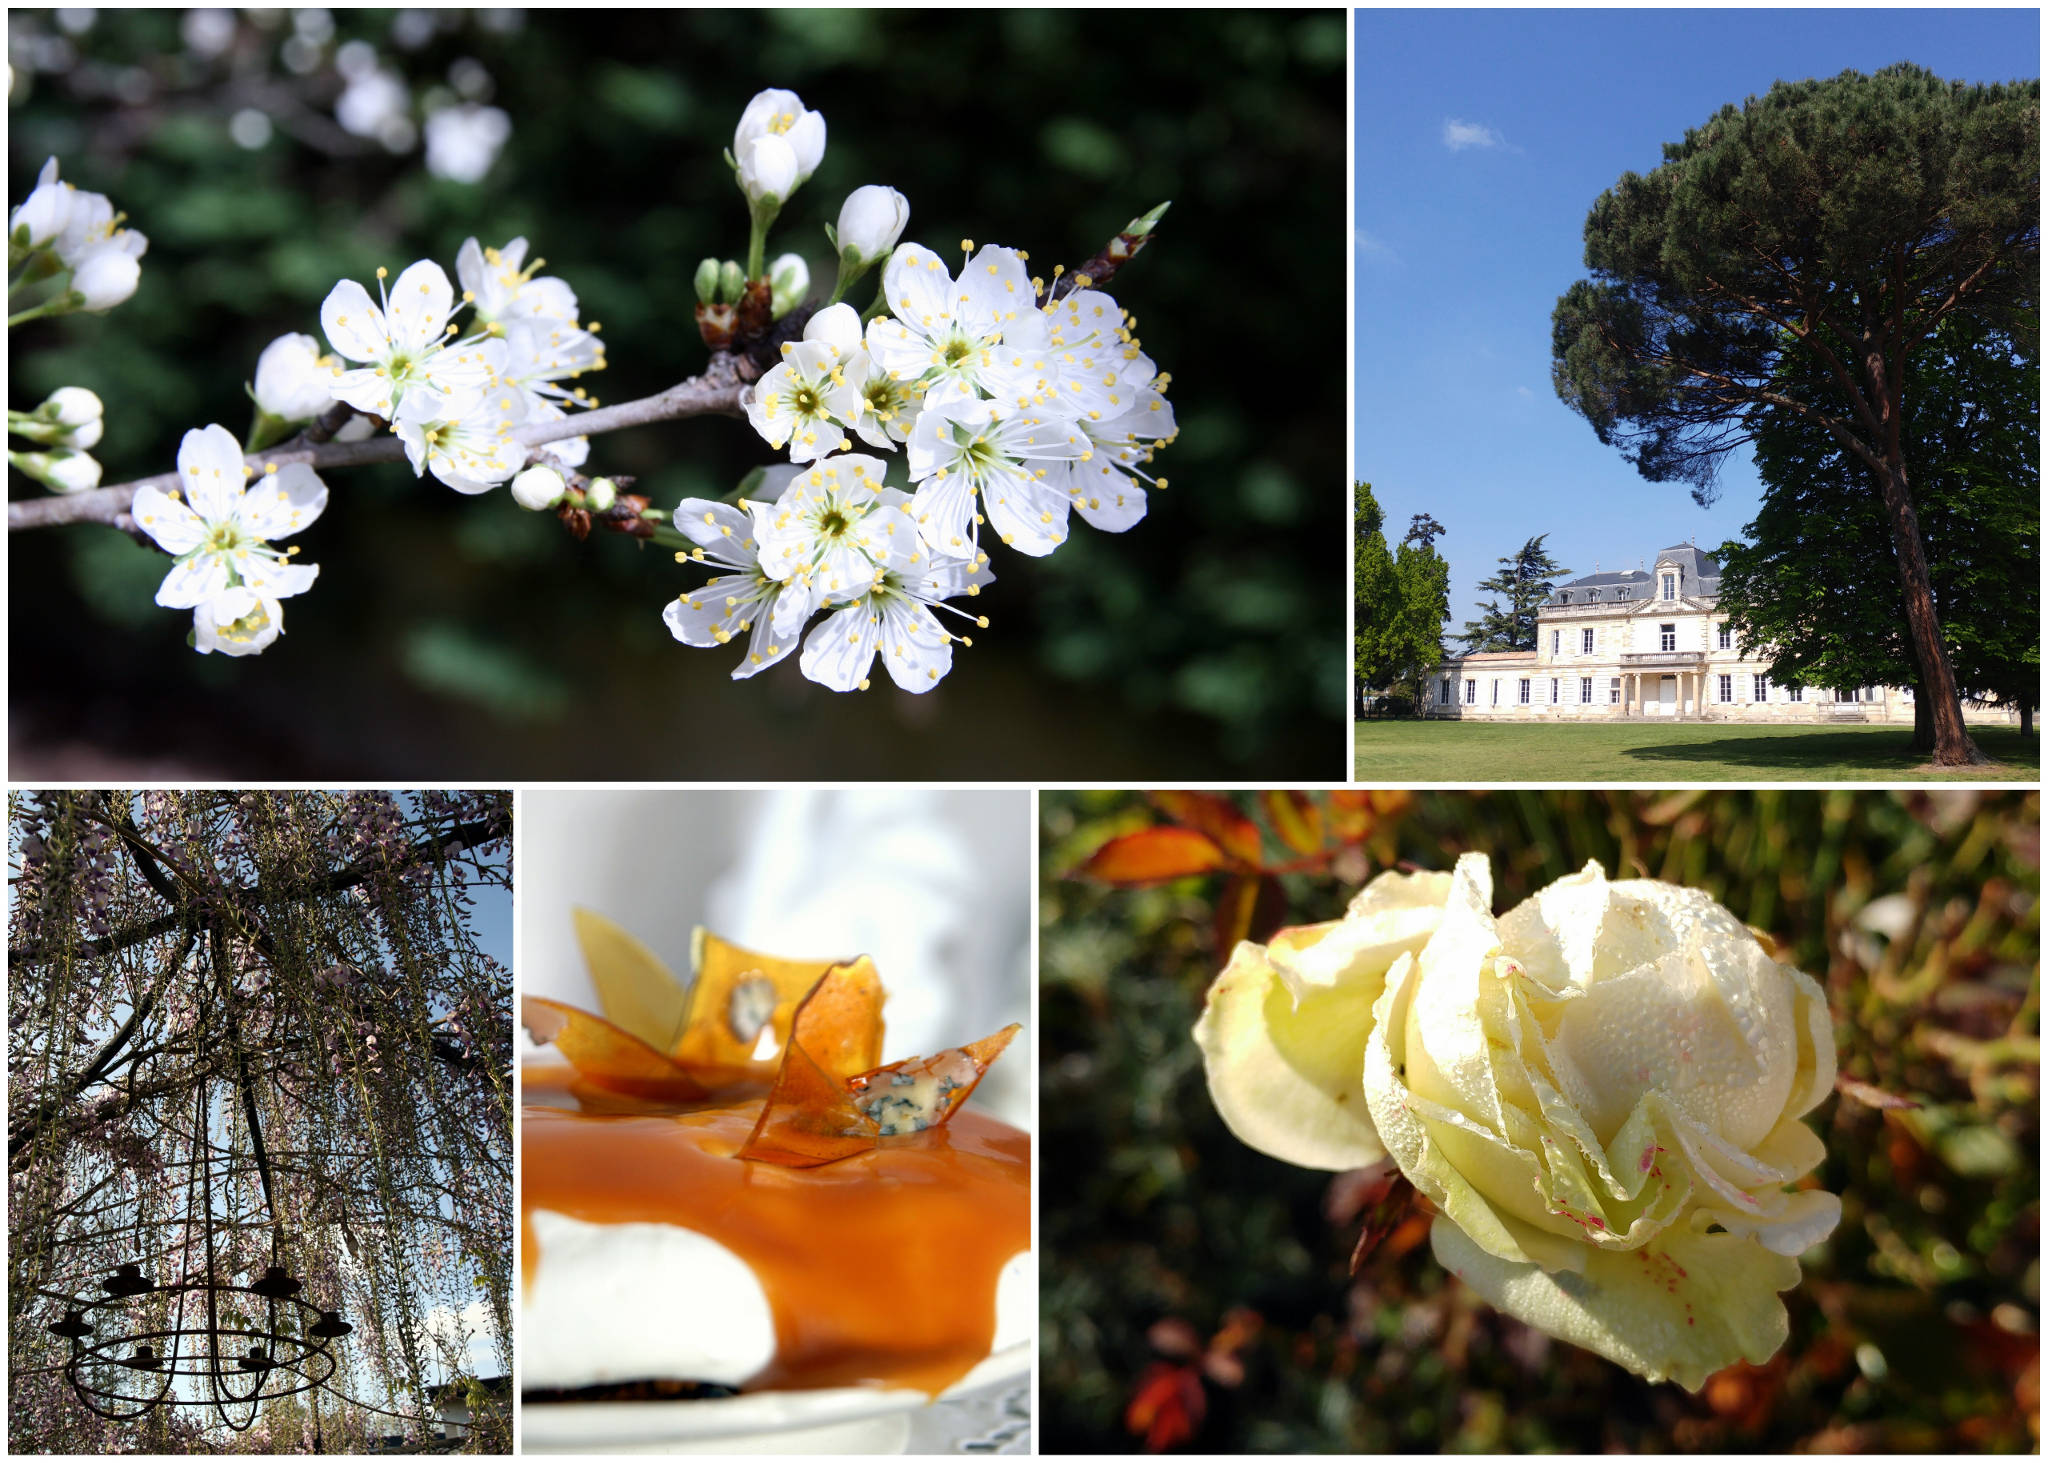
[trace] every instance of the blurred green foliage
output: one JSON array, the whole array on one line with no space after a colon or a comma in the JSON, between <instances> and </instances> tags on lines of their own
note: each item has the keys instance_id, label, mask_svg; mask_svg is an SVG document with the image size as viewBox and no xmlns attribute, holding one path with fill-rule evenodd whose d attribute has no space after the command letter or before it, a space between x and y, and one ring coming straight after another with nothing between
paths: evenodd
<instances>
[{"instance_id":1,"label":"blurred green foliage","mask_svg":"<svg viewBox=\"0 0 2048 1463\"><path fill-rule=\"evenodd\" d=\"M450 268L461 240L528 237L604 327L612 368L589 385L606 402L649 394L701 367L690 279L698 258L745 251L745 207L720 154L749 95L788 85L829 120L824 164L786 209L770 248L804 253L821 295L834 270L822 229L852 186L881 180L908 194L913 238L949 257L963 237L1026 248L1040 272L1086 259L1137 213L1172 198L1163 230L1114 288L1173 387L1182 436L1157 462L1171 483L1138 529L1116 537L1083 528L1050 560L998 554L999 581L977 605L994 623L934 695L833 696L783 666L755 683L730 682L731 656L677 647L658 618L667 597L699 578L622 539L580 544L499 492L472 502L394 465L331 472L328 514L300 539L323 579L289 607L288 636L261 658L230 665L185 650L186 617L149 606L163 561L89 526L18 536L13 548L12 704L16 765L49 770L87 753L181 757L201 770L378 776L1055 776L1332 775L1341 755L1345 512L1342 457L1346 34L1341 12L532 10L513 27L446 10L416 48L397 44L399 11L336 11L305 75L280 64L296 11L241 18L228 51L203 60L181 41L181 11L102 11L84 34L62 36L51 12L10 12L17 61L9 146L10 198L20 199L50 153L79 185L107 192L151 242L138 295L106 317L37 322L9 343L17 406L62 383L90 386L107 401L106 482L166 470L184 430L214 420L246 433L244 381L275 334L317 330L317 306L335 281L429 256ZM482 184L449 182L334 125L338 46L367 40L423 101L478 62L513 135ZM598 438L593 468L635 475L659 505L724 493L773 454L741 422L700 418ZM237 146L229 120L249 107L273 118L267 143Z\"/></svg>"},{"instance_id":2,"label":"blurred green foliage","mask_svg":"<svg viewBox=\"0 0 2048 1463\"><path fill-rule=\"evenodd\" d=\"M1829 990L1844 1075L1921 1104L1885 1112L1838 1094L1808 1118L1829 1146L1818 1180L1844 1199L1843 1223L1804 1259L1805 1282L1787 1295L1792 1339L1768 1365L1723 1370L1697 1395L1642 1379L1494 1312L1435 1264L1422 1228L1397 1230L1353 1279L1348 1264L1359 1226L1355 1185L1273 1160L1236 1141L1212 1109L1190 1031L1220 961L1209 932L1220 875L1131 892L1067 877L1105 839L1161 820L1138 793L1041 794L1041 1442L1045 1452L1131 1451L1142 1441L1125 1422L1134 1396L1158 1404L1168 1357L1194 1357L1194 1452L2038 1451L2039 794L2031 791L1654 793L1594 791L1421 795L1387 822L1402 861L1447 869L1462 850L1490 854L1500 910L1595 859L1611 874L1659 878L1704 889L1776 940ZM1283 877L1286 924L1336 918L1369 867Z\"/></svg>"}]
</instances>

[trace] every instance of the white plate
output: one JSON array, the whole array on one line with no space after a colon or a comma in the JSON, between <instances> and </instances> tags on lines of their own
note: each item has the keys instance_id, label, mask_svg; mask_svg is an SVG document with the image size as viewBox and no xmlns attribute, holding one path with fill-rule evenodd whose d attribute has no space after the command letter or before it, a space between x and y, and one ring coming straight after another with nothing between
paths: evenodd
<instances>
[{"instance_id":1,"label":"white plate","mask_svg":"<svg viewBox=\"0 0 2048 1463\"><path fill-rule=\"evenodd\" d=\"M521 1404L519 1411L521 1453L887 1453L904 1451L914 1413L934 1400L919 1390L832 1387L828 1389L756 1393L716 1400L653 1402ZM938 1398L942 1402L1028 1375L1033 1344L1023 1343L992 1354Z\"/></svg>"}]
</instances>

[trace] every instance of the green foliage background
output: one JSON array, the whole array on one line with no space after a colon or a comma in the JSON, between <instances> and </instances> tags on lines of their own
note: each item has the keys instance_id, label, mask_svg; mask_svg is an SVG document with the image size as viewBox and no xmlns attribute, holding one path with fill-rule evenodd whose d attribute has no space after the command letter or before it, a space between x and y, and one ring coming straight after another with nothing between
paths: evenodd
<instances>
[{"instance_id":1,"label":"green foliage background","mask_svg":"<svg viewBox=\"0 0 2048 1463\"><path fill-rule=\"evenodd\" d=\"M1235 1140L1211 1107L1190 1030L1220 963L1209 933L1220 876L1130 892L1064 877L1108 837L1159 821L1140 793L1044 793L1041 798L1041 1443L1048 1453L1134 1450L1123 1415L1154 1352L1147 1332L1165 1320L1209 1339L1239 1306L1262 1318L1235 1383L1201 1381L1207 1414L1186 1446L1198 1452L2038 1450L2039 1194L2039 794L1966 791L1419 793L1392 835L1400 859L1444 869L1464 850L1490 854L1500 910L1584 864L1701 887L1777 940L1830 991L1843 1073L1922 1104L1889 1115L1836 1095L1808 1118L1829 1145L1818 1179L1844 1198L1844 1220L1789 1294L1791 1341L1769 1365L1724 1370L1698 1395L1643 1380L1501 1316L1447 1276L1423 1244L1397 1257L1392 1240L1352 1279L1347 1272L1360 1221L1332 1213L1342 1181L1270 1159ZM1280 924L1333 919L1370 869L1362 852L1342 875L1286 874Z\"/></svg>"},{"instance_id":2,"label":"green foliage background","mask_svg":"<svg viewBox=\"0 0 2048 1463\"><path fill-rule=\"evenodd\" d=\"M79 185L107 192L151 240L139 295L105 318L38 322L9 342L15 405L75 382L107 400L106 482L167 469L183 430L214 420L247 431L243 383L276 333L317 330L317 305L335 281L430 256L449 268L461 239L528 237L604 326L613 368L587 383L606 402L648 394L701 367L689 278L699 257L744 252L745 208L720 157L747 97L767 85L791 86L829 120L825 162L787 208L770 248L803 252L821 293L833 270L822 228L851 186L886 181L908 194L913 238L949 257L962 237L1026 248L1036 270L1083 261L1138 212L1172 198L1161 234L1114 287L1173 386L1182 437L1158 462L1171 484L1136 531L1112 537L1083 528L1048 561L998 554L999 582L976 603L994 622L934 695L832 696L785 666L744 686L727 680L734 656L676 646L658 618L667 597L699 578L619 537L582 545L499 493L471 502L396 465L333 472L331 508L300 540L323 580L290 606L287 638L255 661L200 658L184 648L187 619L150 603L165 561L102 528L44 531L13 542L12 725L17 765L45 771L97 759L289 776L930 776L1333 775L1341 757L1344 573L1343 362L1345 26L1340 12L531 11L516 34L492 34L454 11L422 50L394 50L391 10L336 11L326 62L300 78L275 63L280 36L242 20L236 50L212 64L183 52L178 12L102 11L68 72L34 74L11 106L10 198L21 199L49 153ZM230 141L227 119L245 104L333 111L333 46L360 37L423 91L467 55L488 69L514 135L482 185L435 180L415 153L330 155L278 132L254 153ZM772 454L743 423L709 418L598 438L592 467L636 475L659 504L724 493ZM13 12L11 26L55 36L48 13Z\"/></svg>"}]
</instances>

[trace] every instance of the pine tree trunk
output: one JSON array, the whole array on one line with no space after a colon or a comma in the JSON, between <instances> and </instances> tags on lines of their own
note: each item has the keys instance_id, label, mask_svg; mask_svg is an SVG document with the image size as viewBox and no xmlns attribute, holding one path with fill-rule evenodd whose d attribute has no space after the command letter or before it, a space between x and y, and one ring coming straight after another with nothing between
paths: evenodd
<instances>
[{"instance_id":1,"label":"pine tree trunk","mask_svg":"<svg viewBox=\"0 0 2048 1463\"><path fill-rule=\"evenodd\" d=\"M1951 664L1937 619L1917 516L1909 494L1902 457L1894 450L1884 472L1876 474L1886 508L1900 574L1903 604L1908 624L1908 643L1919 669L1914 751L1927 753L1935 766L1975 766L1988 760L1968 735ZM1931 745L1923 749L1919 730L1923 708L1932 728Z\"/></svg>"}]
</instances>

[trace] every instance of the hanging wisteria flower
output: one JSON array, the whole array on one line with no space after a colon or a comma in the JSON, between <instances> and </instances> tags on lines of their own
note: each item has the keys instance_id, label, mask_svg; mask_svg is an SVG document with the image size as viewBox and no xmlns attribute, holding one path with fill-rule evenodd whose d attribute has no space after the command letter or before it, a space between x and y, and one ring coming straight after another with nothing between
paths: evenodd
<instances>
[{"instance_id":1,"label":"hanging wisteria flower","mask_svg":"<svg viewBox=\"0 0 2048 1463\"><path fill-rule=\"evenodd\" d=\"M267 471L252 484L238 440L218 424L186 432L177 455L182 498L147 485L136 491L131 510L136 524L177 561L160 586L155 601L166 608L194 608L237 586L262 598L279 599L304 592L315 581L319 566L288 563L296 548L280 552L268 546L315 521L327 505L327 490L313 469L299 462Z\"/></svg>"},{"instance_id":2,"label":"hanging wisteria flower","mask_svg":"<svg viewBox=\"0 0 2048 1463\"><path fill-rule=\"evenodd\" d=\"M472 303L477 321L484 326L516 318L539 317L572 323L578 319L578 302L573 290L564 280L553 276L534 277L546 260L536 258L530 265L524 261L529 242L523 237L515 238L500 249L484 247L473 236L464 242L457 254L457 274L466 300Z\"/></svg>"},{"instance_id":3,"label":"hanging wisteria flower","mask_svg":"<svg viewBox=\"0 0 2048 1463\"><path fill-rule=\"evenodd\" d=\"M969 641L948 631L933 612L941 607L984 627L987 619L969 615L941 602L958 596L975 594L995 577L985 564L929 558L920 572L887 572L873 590L820 622L806 638L800 664L805 677L836 691L867 690L874 657L879 653L892 680L903 690L920 694L936 685L951 669L953 640Z\"/></svg>"},{"instance_id":4,"label":"hanging wisteria flower","mask_svg":"<svg viewBox=\"0 0 2048 1463\"><path fill-rule=\"evenodd\" d=\"M328 340L343 358L364 364L356 370L336 370L330 393L358 410L394 421L457 418L472 408L491 384L492 368L474 342L446 340L455 304L452 287L440 265L422 260L407 267L392 286L381 309L353 279L338 282L322 304L321 321ZM377 271L381 291L386 270Z\"/></svg>"},{"instance_id":5,"label":"hanging wisteria flower","mask_svg":"<svg viewBox=\"0 0 2048 1463\"><path fill-rule=\"evenodd\" d=\"M927 388L927 402L966 398L982 393L1007 400L1026 394L1045 367L1035 352L1045 344L1046 326L1022 257L1014 250L986 245L965 264L957 283L936 254L914 243L898 248L883 271L884 296L895 318L880 317L868 324L867 350L883 368ZM1015 348L1006 353L996 350L1004 342ZM1019 351L1033 352L1029 359L1019 359Z\"/></svg>"},{"instance_id":6,"label":"hanging wisteria flower","mask_svg":"<svg viewBox=\"0 0 2048 1463\"><path fill-rule=\"evenodd\" d=\"M429 470L444 484L464 494L482 493L513 477L527 462L527 448L512 438L512 431L527 419L527 399L518 389L500 381L470 410L461 416L424 421L401 420L394 426L417 477ZM491 341L484 349L496 349L499 343Z\"/></svg>"},{"instance_id":7,"label":"hanging wisteria flower","mask_svg":"<svg viewBox=\"0 0 2048 1463\"><path fill-rule=\"evenodd\" d=\"M1051 553L1067 536L1069 495L1045 481L1050 470L1062 463L1087 460L1093 447L1073 419L1032 410L1006 410L993 401L955 398L934 403L928 396L907 444L910 475L918 485L910 508L925 542L940 554L963 559L978 553L976 499L1003 543L1037 557Z\"/></svg>"},{"instance_id":8,"label":"hanging wisteria flower","mask_svg":"<svg viewBox=\"0 0 2048 1463\"><path fill-rule=\"evenodd\" d=\"M852 453L826 458L797 473L769 511L757 520L758 555L763 570L776 579L800 584L811 593L803 616L775 627L794 634L811 609L849 600L875 589L887 572L909 573L926 557L914 523L906 511L907 495L882 484L887 465L875 458Z\"/></svg>"},{"instance_id":9,"label":"hanging wisteria flower","mask_svg":"<svg viewBox=\"0 0 2048 1463\"><path fill-rule=\"evenodd\" d=\"M847 438L842 424L857 419L861 404L860 392L847 378L843 367L849 353L814 316L801 342L783 344L783 360L743 393L740 401L756 431L773 447L788 445L793 462L806 462L838 450Z\"/></svg>"},{"instance_id":10,"label":"hanging wisteria flower","mask_svg":"<svg viewBox=\"0 0 2048 1463\"><path fill-rule=\"evenodd\" d=\"M756 516L768 512L766 505L753 505L751 511L703 499L685 499L674 512L675 528L700 546L677 559L730 570L670 602L662 616L676 640L700 648L727 644L751 631L746 658L731 672L734 679L748 678L788 655L797 645L795 630L785 635L774 629L777 620L800 627L810 610L809 590L802 582L776 580L760 563Z\"/></svg>"},{"instance_id":11,"label":"hanging wisteria flower","mask_svg":"<svg viewBox=\"0 0 2048 1463\"><path fill-rule=\"evenodd\" d=\"M201 655L216 652L238 657L259 653L282 634L282 607L276 597L259 595L245 587L232 587L194 608L193 646Z\"/></svg>"},{"instance_id":12,"label":"hanging wisteria flower","mask_svg":"<svg viewBox=\"0 0 2048 1463\"><path fill-rule=\"evenodd\" d=\"M319 342L309 334L291 333L276 338L264 350L258 360L252 390L258 408L284 422L306 421L318 416L333 403L331 387L336 359L322 354Z\"/></svg>"}]
</instances>

